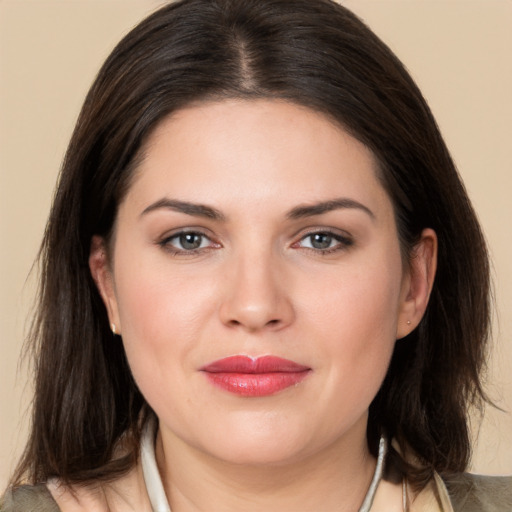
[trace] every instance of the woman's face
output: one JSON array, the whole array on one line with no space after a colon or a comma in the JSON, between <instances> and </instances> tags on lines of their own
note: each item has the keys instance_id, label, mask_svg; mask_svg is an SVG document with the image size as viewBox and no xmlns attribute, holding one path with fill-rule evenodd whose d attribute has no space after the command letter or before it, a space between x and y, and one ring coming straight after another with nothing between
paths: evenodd
<instances>
[{"instance_id":1,"label":"woman's face","mask_svg":"<svg viewBox=\"0 0 512 512\"><path fill-rule=\"evenodd\" d=\"M376 176L376 163L371 151L323 115L293 104L275 100L209 102L181 110L162 122L147 141L144 157L118 213L110 267L106 267L97 244L91 255L91 266L113 322L122 338L133 374L141 391L158 416L164 445L189 448L232 462L277 464L298 460L340 443L364 441L368 408L384 378L397 336L403 336L415 326L410 276L402 262L392 204Z\"/></svg>"}]
</instances>

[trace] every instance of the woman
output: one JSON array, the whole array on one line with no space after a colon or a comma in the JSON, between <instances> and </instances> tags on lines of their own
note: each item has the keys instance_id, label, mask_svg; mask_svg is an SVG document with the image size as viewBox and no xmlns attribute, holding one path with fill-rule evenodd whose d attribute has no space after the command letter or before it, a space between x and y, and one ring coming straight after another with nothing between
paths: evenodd
<instances>
[{"instance_id":1,"label":"woman","mask_svg":"<svg viewBox=\"0 0 512 512\"><path fill-rule=\"evenodd\" d=\"M37 351L37 375L32 434L2 510L264 510L509 510L512 504L509 479L479 479L463 474L470 456L466 410L485 399L480 380L489 324L489 285L487 251L476 217L424 99L393 53L350 12L329 0L191 0L170 4L148 18L123 39L105 63L86 100L67 153L41 253L43 266L39 314L31 337Z\"/></svg>"}]
</instances>

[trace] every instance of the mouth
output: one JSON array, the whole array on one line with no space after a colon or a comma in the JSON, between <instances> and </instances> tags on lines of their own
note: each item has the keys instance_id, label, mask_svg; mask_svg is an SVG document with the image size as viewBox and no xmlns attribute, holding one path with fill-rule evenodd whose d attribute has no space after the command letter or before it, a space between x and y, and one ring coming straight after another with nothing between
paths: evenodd
<instances>
[{"instance_id":1,"label":"mouth","mask_svg":"<svg viewBox=\"0 0 512 512\"><path fill-rule=\"evenodd\" d=\"M274 356L265 356L254 358L243 355L236 355L214 361L200 369L213 385L234 394L249 397L261 397L275 394L285 389L298 384L310 374L311 368L301 365L292 361Z\"/></svg>"}]
</instances>

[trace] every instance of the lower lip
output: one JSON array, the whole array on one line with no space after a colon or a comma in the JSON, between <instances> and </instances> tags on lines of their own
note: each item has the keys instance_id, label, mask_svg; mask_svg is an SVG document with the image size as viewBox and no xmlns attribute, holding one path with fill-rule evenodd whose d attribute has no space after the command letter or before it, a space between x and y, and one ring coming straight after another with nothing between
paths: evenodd
<instances>
[{"instance_id":1,"label":"lower lip","mask_svg":"<svg viewBox=\"0 0 512 512\"><path fill-rule=\"evenodd\" d=\"M212 384L224 390L237 395L249 397L261 397L275 394L285 389L296 385L306 378L310 371L301 371L299 372L277 372L256 374L250 373L212 373L206 372L206 375Z\"/></svg>"}]
</instances>

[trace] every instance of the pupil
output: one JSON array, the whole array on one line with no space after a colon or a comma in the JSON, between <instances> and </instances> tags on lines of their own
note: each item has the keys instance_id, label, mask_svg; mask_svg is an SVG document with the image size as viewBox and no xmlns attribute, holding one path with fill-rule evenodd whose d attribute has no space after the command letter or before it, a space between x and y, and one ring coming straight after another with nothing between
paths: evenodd
<instances>
[{"instance_id":1,"label":"pupil","mask_svg":"<svg viewBox=\"0 0 512 512\"><path fill-rule=\"evenodd\" d=\"M332 237L328 235L324 234L316 234L312 236L312 246L315 248L320 249L324 249L329 248L330 245L332 240Z\"/></svg>"},{"instance_id":2,"label":"pupil","mask_svg":"<svg viewBox=\"0 0 512 512\"><path fill-rule=\"evenodd\" d=\"M180 242L181 246L185 249L191 250L199 248L201 244L201 236L193 233L186 233L188 234L184 234L180 235Z\"/></svg>"}]
</instances>

